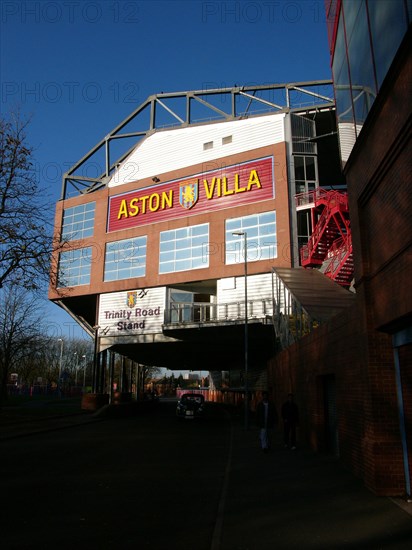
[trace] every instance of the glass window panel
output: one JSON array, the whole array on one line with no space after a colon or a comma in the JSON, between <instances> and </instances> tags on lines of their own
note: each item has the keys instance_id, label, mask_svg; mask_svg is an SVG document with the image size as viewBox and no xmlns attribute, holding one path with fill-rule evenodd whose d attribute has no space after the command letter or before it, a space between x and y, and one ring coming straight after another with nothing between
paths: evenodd
<instances>
[{"instance_id":1,"label":"glass window panel","mask_svg":"<svg viewBox=\"0 0 412 550\"><path fill-rule=\"evenodd\" d=\"M136 238L113 242L106 245L104 280L120 280L145 275L146 267L146 246L147 236L136 237Z\"/></svg>"},{"instance_id":2,"label":"glass window panel","mask_svg":"<svg viewBox=\"0 0 412 550\"><path fill-rule=\"evenodd\" d=\"M341 16L339 23L334 57L332 67L335 85L335 92L338 120L343 121L353 121L352 105L350 89L350 85L345 40L343 23L343 19Z\"/></svg>"},{"instance_id":3,"label":"glass window panel","mask_svg":"<svg viewBox=\"0 0 412 550\"><path fill-rule=\"evenodd\" d=\"M176 260L189 259L192 255L191 249L184 249L182 250L177 250L176 253Z\"/></svg>"},{"instance_id":4,"label":"glass window panel","mask_svg":"<svg viewBox=\"0 0 412 550\"><path fill-rule=\"evenodd\" d=\"M176 238L176 234L174 230L169 230L171 231L163 232L162 235L162 243L164 243L166 241L174 241Z\"/></svg>"},{"instance_id":5,"label":"glass window panel","mask_svg":"<svg viewBox=\"0 0 412 550\"><path fill-rule=\"evenodd\" d=\"M191 268L191 262L187 260L180 260L175 262L175 271L183 271L190 270Z\"/></svg>"},{"instance_id":6,"label":"glass window panel","mask_svg":"<svg viewBox=\"0 0 412 550\"><path fill-rule=\"evenodd\" d=\"M247 233L248 241L252 242L251 239L258 237L259 232L259 228L258 226L254 226L254 227L247 228Z\"/></svg>"},{"instance_id":7,"label":"glass window panel","mask_svg":"<svg viewBox=\"0 0 412 550\"><path fill-rule=\"evenodd\" d=\"M59 263L58 286L62 287L73 286L77 286L81 284L90 284L91 264L91 258L92 252L91 248L86 248L69 251L60 253Z\"/></svg>"},{"instance_id":8,"label":"glass window panel","mask_svg":"<svg viewBox=\"0 0 412 550\"><path fill-rule=\"evenodd\" d=\"M208 235L208 224L201 224L203 225L195 226L192 229L192 236L196 236L201 235L205 236Z\"/></svg>"},{"instance_id":9,"label":"glass window panel","mask_svg":"<svg viewBox=\"0 0 412 550\"><path fill-rule=\"evenodd\" d=\"M209 240L209 224L204 224L197 226L191 226L175 230L174 233L174 240L170 241L170 232L167 231L160 234L160 242L159 273L168 273L178 271L183 271L208 266L208 260L206 252L206 246ZM170 244L170 250L165 250L164 242Z\"/></svg>"},{"instance_id":10,"label":"glass window panel","mask_svg":"<svg viewBox=\"0 0 412 550\"><path fill-rule=\"evenodd\" d=\"M380 1L368 2L368 7L372 38L373 51L378 83L378 87L380 87L407 30L408 24L405 11L405 5L403 0L378 0Z\"/></svg>"},{"instance_id":11,"label":"glass window panel","mask_svg":"<svg viewBox=\"0 0 412 550\"><path fill-rule=\"evenodd\" d=\"M276 212L272 211L242 218L231 219L226 221L226 264L231 264L244 262L244 236L233 236L232 231L245 229L247 243L247 257L248 261L256 261L271 258L275 258L277 254L276 245ZM254 226L246 228L252 220L255 222ZM231 230L227 231L230 225Z\"/></svg>"},{"instance_id":12,"label":"glass window panel","mask_svg":"<svg viewBox=\"0 0 412 550\"><path fill-rule=\"evenodd\" d=\"M306 174L306 180L314 180L316 179L315 158L313 157L307 156L306 158L305 156Z\"/></svg>"},{"instance_id":13,"label":"glass window panel","mask_svg":"<svg viewBox=\"0 0 412 550\"><path fill-rule=\"evenodd\" d=\"M204 258L200 257L198 258L194 258L192 262L192 267L193 269L198 268L203 268L208 267L208 258L206 255Z\"/></svg>"},{"instance_id":14,"label":"glass window panel","mask_svg":"<svg viewBox=\"0 0 412 550\"><path fill-rule=\"evenodd\" d=\"M268 224L260 226L259 230L259 234L262 235L271 235L276 234L276 224Z\"/></svg>"},{"instance_id":15,"label":"glass window panel","mask_svg":"<svg viewBox=\"0 0 412 550\"><path fill-rule=\"evenodd\" d=\"M258 216L253 215L242 219L242 228L249 228L258 224Z\"/></svg>"},{"instance_id":16,"label":"glass window panel","mask_svg":"<svg viewBox=\"0 0 412 550\"><path fill-rule=\"evenodd\" d=\"M364 0L360 2L350 2L344 1L344 8L345 20L348 38L348 46L349 64L351 76L352 93L356 122L360 130L367 115L376 96L376 90L372 56L367 18L366 6Z\"/></svg>"},{"instance_id":17,"label":"glass window panel","mask_svg":"<svg viewBox=\"0 0 412 550\"><path fill-rule=\"evenodd\" d=\"M63 214L62 229L62 240L73 240L88 237L93 235L95 208L95 202L93 202L66 209ZM87 210L87 224L86 221L86 208Z\"/></svg>"},{"instance_id":18,"label":"glass window panel","mask_svg":"<svg viewBox=\"0 0 412 550\"><path fill-rule=\"evenodd\" d=\"M203 236L194 237L192 240L192 247L199 246L201 246L208 243L208 239L204 238L206 237L202 235Z\"/></svg>"},{"instance_id":19,"label":"glass window panel","mask_svg":"<svg viewBox=\"0 0 412 550\"><path fill-rule=\"evenodd\" d=\"M236 219L231 219L226 221L226 231L229 232L234 231L239 228L239 227L238 223Z\"/></svg>"},{"instance_id":20,"label":"glass window panel","mask_svg":"<svg viewBox=\"0 0 412 550\"><path fill-rule=\"evenodd\" d=\"M181 239L186 237L188 235L188 231L187 228L183 228L176 230L175 237L175 238L177 241Z\"/></svg>"},{"instance_id":21,"label":"glass window panel","mask_svg":"<svg viewBox=\"0 0 412 550\"><path fill-rule=\"evenodd\" d=\"M174 241L166 241L160 243L160 249L162 252L165 251L174 250L174 245L175 245Z\"/></svg>"},{"instance_id":22,"label":"glass window panel","mask_svg":"<svg viewBox=\"0 0 412 550\"><path fill-rule=\"evenodd\" d=\"M295 156L293 157L294 163L294 167L295 179L298 180L303 180L305 179L305 175L304 158L300 156Z\"/></svg>"},{"instance_id":23,"label":"glass window panel","mask_svg":"<svg viewBox=\"0 0 412 550\"><path fill-rule=\"evenodd\" d=\"M259 218L260 224L261 225L272 222L274 217L273 214L275 213L271 212L265 212L267 213L262 213Z\"/></svg>"},{"instance_id":24,"label":"glass window panel","mask_svg":"<svg viewBox=\"0 0 412 550\"><path fill-rule=\"evenodd\" d=\"M176 249L179 250L187 248L189 248L191 244L191 240L189 238L185 238L176 241Z\"/></svg>"}]
</instances>

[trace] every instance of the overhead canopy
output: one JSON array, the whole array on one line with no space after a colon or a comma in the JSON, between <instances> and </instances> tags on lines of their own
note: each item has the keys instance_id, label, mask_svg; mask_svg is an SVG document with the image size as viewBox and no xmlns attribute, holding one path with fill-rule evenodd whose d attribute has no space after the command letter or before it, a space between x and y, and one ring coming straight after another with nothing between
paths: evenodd
<instances>
[{"instance_id":1,"label":"overhead canopy","mask_svg":"<svg viewBox=\"0 0 412 550\"><path fill-rule=\"evenodd\" d=\"M355 294L336 283L327 277L317 269L291 268L276 268L273 271L279 278L290 293L312 319L322 323L327 321L338 314L344 309L353 304L355 300Z\"/></svg>"}]
</instances>

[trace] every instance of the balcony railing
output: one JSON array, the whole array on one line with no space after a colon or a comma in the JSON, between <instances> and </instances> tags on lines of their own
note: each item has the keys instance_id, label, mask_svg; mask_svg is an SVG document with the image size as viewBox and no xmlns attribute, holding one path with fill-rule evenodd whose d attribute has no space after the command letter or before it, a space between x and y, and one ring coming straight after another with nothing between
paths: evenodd
<instances>
[{"instance_id":1,"label":"balcony railing","mask_svg":"<svg viewBox=\"0 0 412 550\"><path fill-rule=\"evenodd\" d=\"M217 323L227 321L245 320L245 301L235 301L237 302L221 303L223 304L199 302L190 303L180 302L174 302L165 310L165 325L177 324L182 325L197 323ZM247 305L247 313L248 319L265 319L272 314L273 309L272 304L272 298L255 300L248 300Z\"/></svg>"}]
</instances>

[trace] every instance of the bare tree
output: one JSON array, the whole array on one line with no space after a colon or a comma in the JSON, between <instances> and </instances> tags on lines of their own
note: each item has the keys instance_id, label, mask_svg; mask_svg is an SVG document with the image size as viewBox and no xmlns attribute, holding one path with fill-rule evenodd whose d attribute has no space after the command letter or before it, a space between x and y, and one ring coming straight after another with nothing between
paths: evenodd
<instances>
[{"instance_id":1,"label":"bare tree","mask_svg":"<svg viewBox=\"0 0 412 550\"><path fill-rule=\"evenodd\" d=\"M0 291L0 405L7 397L7 385L10 373L18 371L19 364L45 346L45 339L42 328L42 313L39 307L39 299L32 295L20 287L12 286L4 286Z\"/></svg>"},{"instance_id":2,"label":"bare tree","mask_svg":"<svg viewBox=\"0 0 412 550\"><path fill-rule=\"evenodd\" d=\"M45 197L45 192L39 186L33 164L33 149L27 144L26 129L29 121L22 121L18 115L12 115L8 118L0 117L0 289L7 281L35 291L48 279L50 263L52 217L50 204Z\"/></svg>"}]
</instances>

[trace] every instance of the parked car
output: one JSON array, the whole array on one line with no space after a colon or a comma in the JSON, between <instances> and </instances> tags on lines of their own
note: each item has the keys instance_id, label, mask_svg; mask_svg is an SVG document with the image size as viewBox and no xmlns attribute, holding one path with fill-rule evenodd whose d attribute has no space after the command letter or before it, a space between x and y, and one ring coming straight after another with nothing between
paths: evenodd
<instances>
[{"instance_id":1,"label":"parked car","mask_svg":"<svg viewBox=\"0 0 412 550\"><path fill-rule=\"evenodd\" d=\"M177 405L176 414L177 418L195 419L203 417L204 413L204 408L205 400L204 396L200 394L191 393L187 393L182 395Z\"/></svg>"}]
</instances>

